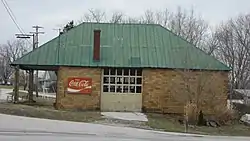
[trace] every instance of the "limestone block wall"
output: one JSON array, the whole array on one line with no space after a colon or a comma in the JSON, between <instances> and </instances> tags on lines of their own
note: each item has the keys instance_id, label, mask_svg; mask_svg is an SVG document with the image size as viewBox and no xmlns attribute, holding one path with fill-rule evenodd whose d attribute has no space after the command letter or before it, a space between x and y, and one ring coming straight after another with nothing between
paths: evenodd
<instances>
[{"instance_id":1,"label":"limestone block wall","mask_svg":"<svg viewBox=\"0 0 250 141\"><path fill-rule=\"evenodd\" d=\"M56 103L57 108L71 109L92 110L96 110L100 109L101 79L101 69L97 68L78 68L70 67L72 68L66 67L61 67L58 72L57 96ZM67 91L68 77L87 77L92 78L92 93L88 95L78 94L68 94Z\"/></svg>"},{"instance_id":2,"label":"limestone block wall","mask_svg":"<svg viewBox=\"0 0 250 141\"><path fill-rule=\"evenodd\" d=\"M165 113L176 113L176 114L184 112L184 106L187 102L187 100L191 100L197 104L201 110L208 114L213 114L216 109L226 108L227 97L228 87L228 72L223 71L183 71L167 69L144 69L143 72L143 109L147 111Z\"/></svg>"}]
</instances>

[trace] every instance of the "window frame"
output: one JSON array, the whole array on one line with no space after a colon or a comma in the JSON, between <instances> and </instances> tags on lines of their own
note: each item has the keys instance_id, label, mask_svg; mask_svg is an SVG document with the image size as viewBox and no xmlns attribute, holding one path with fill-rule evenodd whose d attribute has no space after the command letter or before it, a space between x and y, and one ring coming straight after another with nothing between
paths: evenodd
<instances>
[{"instance_id":1,"label":"window frame","mask_svg":"<svg viewBox=\"0 0 250 141\"><path fill-rule=\"evenodd\" d=\"M102 79L101 85L101 89L102 93L122 94L142 94L143 87L143 76L142 69L134 68L104 68L103 67L102 72L101 81ZM115 85L115 90L111 92L111 86L114 87ZM117 92L117 88L120 87L121 87L121 92ZM140 79L141 84L137 84L137 79ZM108 90L109 91L104 91L104 87L107 86ZM132 78L134 79L134 83L132 85L131 81L131 77ZM120 73L120 69L122 71L121 75L118 75L118 70ZM117 81L118 79L122 79L119 81L122 83L118 84ZM134 88L133 92L131 92L131 87L135 87ZM133 71L136 73L133 75L131 75L132 70ZM107 78L109 79L105 83L104 79ZM114 78L114 82L111 82L111 78ZM127 73L128 70L128 75L125 75L125 71ZM116 73L112 74L111 74L111 71ZM127 82L125 84L125 80L126 78ZM139 73L141 75L138 75L138 71ZM106 72L107 70L108 72L108 73Z\"/></svg>"}]
</instances>

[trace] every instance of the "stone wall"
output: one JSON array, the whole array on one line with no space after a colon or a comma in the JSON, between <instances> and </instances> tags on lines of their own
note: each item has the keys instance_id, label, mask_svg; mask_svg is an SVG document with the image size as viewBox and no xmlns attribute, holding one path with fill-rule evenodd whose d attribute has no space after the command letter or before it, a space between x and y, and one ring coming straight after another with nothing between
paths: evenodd
<instances>
[{"instance_id":1,"label":"stone wall","mask_svg":"<svg viewBox=\"0 0 250 141\"><path fill-rule=\"evenodd\" d=\"M90 110L96 110L100 109L100 99L101 85L100 87L101 81L101 69L95 68L76 68L70 67L72 68L65 67L61 67L58 72L58 81L57 88L58 90L56 102L56 107L59 109L63 108L64 109L69 109ZM78 94L68 94L66 90L67 90L67 85L68 77L88 77L92 78L92 93L88 95Z\"/></svg>"},{"instance_id":2,"label":"stone wall","mask_svg":"<svg viewBox=\"0 0 250 141\"><path fill-rule=\"evenodd\" d=\"M219 109L226 108L227 97L228 87L228 72L208 71L186 71L159 69L143 69L143 108L145 111L165 113L174 113L178 114L184 112L184 107L188 100L193 102L197 104L199 109L201 109L207 114L212 114Z\"/></svg>"}]
</instances>

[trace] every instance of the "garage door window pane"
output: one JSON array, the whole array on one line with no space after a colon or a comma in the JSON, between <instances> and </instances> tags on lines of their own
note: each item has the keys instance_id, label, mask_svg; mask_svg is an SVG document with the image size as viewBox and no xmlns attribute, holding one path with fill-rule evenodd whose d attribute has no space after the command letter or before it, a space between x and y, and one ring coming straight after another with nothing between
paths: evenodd
<instances>
[{"instance_id":1,"label":"garage door window pane","mask_svg":"<svg viewBox=\"0 0 250 141\"><path fill-rule=\"evenodd\" d=\"M122 79L124 78L120 77L117 77L116 80L116 84L122 84L123 79L122 81Z\"/></svg>"},{"instance_id":2,"label":"garage door window pane","mask_svg":"<svg viewBox=\"0 0 250 141\"><path fill-rule=\"evenodd\" d=\"M130 76L135 76L135 74L136 70L134 69L130 69Z\"/></svg>"},{"instance_id":3,"label":"garage door window pane","mask_svg":"<svg viewBox=\"0 0 250 141\"><path fill-rule=\"evenodd\" d=\"M109 77L103 77L103 83L105 84L109 84Z\"/></svg>"},{"instance_id":4,"label":"garage door window pane","mask_svg":"<svg viewBox=\"0 0 250 141\"><path fill-rule=\"evenodd\" d=\"M110 69L106 68L104 70L104 75L109 75L109 70Z\"/></svg>"},{"instance_id":5,"label":"garage door window pane","mask_svg":"<svg viewBox=\"0 0 250 141\"><path fill-rule=\"evenodd\" d=\"M143 70L139 69L137 71L137 76L142 76L142 71Z\"/></svg>"},{"instance_id":6,"label":"garage door window pane","mask_svg":"<svg viewBox=\"0 0 250 141\"><path fill-rule=\"evenodd\" d=\"M111 85L110 88L110 92L115 92L115 85Z\"/></svg>"},{"instance_id":7,"label":"garage door window pane","mask_svg":"<svg viewBox=\"0 0 250 141\"><path fill-rule=\"evenodd\" d=\"M129 69L124 69L124 76L129 76Z\"/></svg>"},{"instance_id":8,"label":"garage door window pane","mask_svg":"<svg viewBox=\"0 0 250 141\"><path fill-rule=\"evenodd\" d=\"M122 75L122 69L117 69L117 75Z\"/></svg>"},{"instance_id":9,"label":"garage door window pane","mask_svg":"<svg viewBox=\"0 0 250 141\"><path fill-rule=\"evenodd\" d=\"M115 77L110 77L110 84L115 84Z\"/></svg>"},{"instance_id":10,"label":"garage door window pane","mask_svg":"<svg viewBox=\"0 0 250 141\"><path fill-rule=\"evenodd\" d=\"M135 86L130 86L130 93L135 93Z\"/></svg>"},{"instance_id":11,"label":"garage door window pane","mask_svg":"<svg viewBox=\"0 0 250 141\"><path fill-rule=\"evenodd\" d=\"M123 80L124 78L123 84L129 84L129 77L124 77Z\"/></svg>"},{"instance_id":12,"label":"garage door window pane","mask_svg":"<svg viewBox=\"0 0 250 141\"><path fill-rule=\"evenodd\" d=\"M124 93L128 93L129 91L128 86L123 86L123 91Z\"/></svg>"},{"instance_id":13,"label":"garage door window pane","mask_svg":"<svg viewBox=\"0 0 250 141\"><path fill-rule=\"evenodd\" d=\"M136 93L141 93L141 86L136 86Z\"/></svg>"},{"instance_id":14,"label":"garage door window pane","mask_svg":"<svg viewBox=\"0 0 250 141\"><path fill-rule=\"evenodd\" d=\"M130 79L130 84L135 84L135 78L133 77L131 78Z\"/></svg>"},{"instance_id":15,"label":"garage door window pane","mask_svg":"<svg viewBox=\"0 0 250 141\"><path fill-rule=\"evenodd\" d=\"M103 92L109 92L109 86L108 85L104 85L103 88Z\"/></svg>"},{"instance_id":16,"label":"garage door window pane","mask_svg":"<svg viewBox=\"0 0 250 141\"><path fill-rule=\"evenodd\" d=\"M122 93L122 86L117 86L116 89L117 94L118 93Z\"/></svg>"},{"instance_id":17,"label":"garage door window pane","mask_svg":"<svg viewBox=\"0 0 250 141\"><path fill-rule=\"evenodd\" d=\"M110 69L110 75L116 75L116 70L114 69Z\"/></svg>"},{"instance_id":18,"label":"garage door window pane","mask_svg":"<svg viewBox=\"0 0 250 141\"><path fill-rule=\"evenodd\" d=\"M142 78L137 78L136 83L137 84L142 84Z\"/></svg>"}]
</instances>

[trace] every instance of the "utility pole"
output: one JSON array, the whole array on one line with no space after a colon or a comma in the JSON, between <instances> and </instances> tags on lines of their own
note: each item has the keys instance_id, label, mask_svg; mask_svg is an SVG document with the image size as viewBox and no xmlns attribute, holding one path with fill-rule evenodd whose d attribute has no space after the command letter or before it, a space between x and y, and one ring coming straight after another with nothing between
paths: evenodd
<instances>
[{"instance_id":1,"label":"utility pole","mask_svg":"<svg viewBox=\"0 0 250 141\"><path fill-rule=\"evenodd\" d=\"M29 72L29 86L28 84L29 90L29 102L31 102L32 104L33 100L33 72L34 74L33 70L30 69ZM16 34L17 39L18 38L24 39L31 38L32 36L33 44L33 50L35 49L34 38L34 34ZM18 92L16 92L14 98L18 100Z\"/></svg>"},{"instance_id":2,"label":"utility pole","mask_svg":"<svg viewBox=\"0 0 250 141\"><path fill-rule=\"evenodd\" d=\"M31 27L35 29L35 32L29 32L33 34L34 34L34 49L38 48L39 41L38 40L38 35L40 34L44 34L44 32L39 32L39 29L43 28L43 27L36 25L37 26L33 26ZM35 79L35 83L36 97L38 97L38 71L37 69Z\"/></svg>"}]
</instances>

